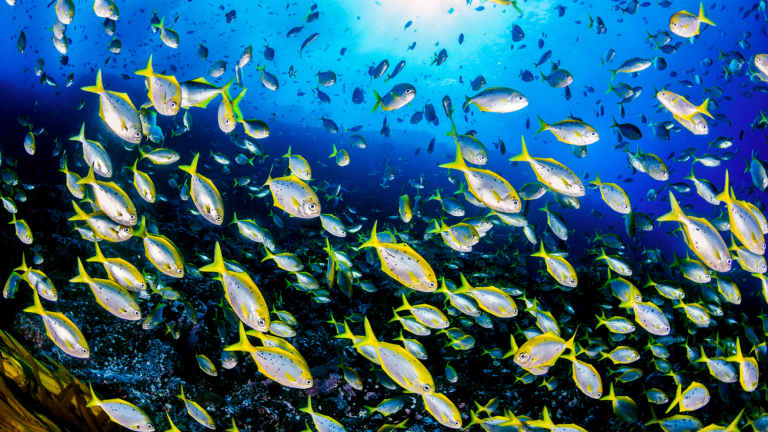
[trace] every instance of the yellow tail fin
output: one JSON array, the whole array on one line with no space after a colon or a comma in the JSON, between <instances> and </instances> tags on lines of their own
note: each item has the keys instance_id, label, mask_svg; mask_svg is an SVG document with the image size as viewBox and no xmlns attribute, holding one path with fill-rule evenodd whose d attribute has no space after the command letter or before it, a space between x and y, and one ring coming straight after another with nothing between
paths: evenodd
<instances>
[{"instance_id":1,"label":"yellow tail fin","mask_svg":"<svg viewBox=\"0 0 768 432\"><path fill-rule=\"evenodd\" d=\"M102 81L102 76L101 69L99 69L97 73L96 82L93 86L90 86L82 87L81 90L98 94L105 92Z\"/></svg>"}]
</instances>

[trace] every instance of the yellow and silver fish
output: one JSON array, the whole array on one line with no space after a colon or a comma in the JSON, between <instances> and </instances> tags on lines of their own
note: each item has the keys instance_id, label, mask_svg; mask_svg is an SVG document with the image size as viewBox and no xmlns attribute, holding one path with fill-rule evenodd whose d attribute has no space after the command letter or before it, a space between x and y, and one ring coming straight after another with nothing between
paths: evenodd
<instances>
[{"instance_id":1,"label":"yellow and silver fish","mask_svg":"<svg viewBox=\"0 0 768 432\"><path fill-rule=\"evenodd\" d=\"M120 138L130 143L140 143L142 138L142 126L140 118L133 104L126 93L119 93L105 90L102 81L102 75L100 68L97 73L96 81L95 85L91 86L82 87L82 90L100 95L100 102L99 115L111 130Z\"/></svg>"},{"instance_id":2,"label":"yellow and silver fish","mask_svg":"<svg viewBox=\"0 0 768 432\"><path fill-rule=\"evenodd\" d=\"M34 301L34 305L23 310L29 313L33 313L41 316L46 329L47 336L63 351L70 356L84 359L89 358L90 354L87 342L79 328L67 317L62 313L46 311L41 304L39 296L36 290L33 294Z\"/></svg>"},{"instance_id":3,"label":"yellow and silver fish","mask_svg":"<svg viewBox=\"0 0 768 432\"><path fill-rule=\"evenodd\" d=\"M358 249L369 247L375 248L380 259L382 271L405 286L417 291L428 292L434 292L437 288L437 278L429 263L416 252L407 243L383 243L378 239L376 230L377 222L375 222L370 239L361 245Z\"/></svg>"},{"instance_id":4,"label":"yellow and silver fish","mask_svg":"<svg viewBox=\"0 0 768 432\"><path fill-rule=\"evenodd\" d=\"M204 218L215 225L222 225L224 216L224 206L222 198L213 182L207 178L197 173L199 153L196 153L191 164L187 166L179 166L180 169L191 175L191 197L197 209Z\"/></svg>"},{"instance_id":5,"label":"yellow and silver fish","mask_svg":"<svg viewBox=\"0 0 768 432\"><path fill-rule=\"evenodd\" d=\"M169 116L177 115L182 106L182 91L178 82L174 76L169 76L157 74L153 71L152 64L152 56L151 54L146 68L135 71L136 75L144 76L148 83L148 97L159 114Z\"/></svg>"},{"instance_id":6,"label":"yellow and silver fish","mask_svg":"<svg viewBox=\"0 0 768 432\"><path fill-rule=\"evenodd\" d=\"M530 155L527 150L524 138L522 138L522 150L521 154L510 158L510 161L517 161L530 163L538 180L546 185L550 188L564 195L576 197L584 196L585 189L579 178L572 171L562 164L550 158L535 158Z\"/></svg>"}]
</instances>

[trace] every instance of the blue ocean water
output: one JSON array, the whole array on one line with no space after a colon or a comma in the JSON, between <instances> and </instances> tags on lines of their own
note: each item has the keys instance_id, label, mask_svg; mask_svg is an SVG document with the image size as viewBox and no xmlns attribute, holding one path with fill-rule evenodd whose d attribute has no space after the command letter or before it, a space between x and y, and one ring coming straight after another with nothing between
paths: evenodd
<instances>
[{"instance_id":1,"label":"blue ocean water","mask_svg":"<svg viewBox=\"0 0 768 432\"><path fill-rule=\"evenodd\" d=\"M272 197L252 198L259 191L232 183L243 176L257 187L287 171L287 148L309 161L315 186L325 213L336 215L349 227L361 223L363 228L334 244L365 263L359 239L368 239L373 223L421 238L413 247L425 255L437 275L459 282L459 273L486 273L470 283L525 288L527 298L541 297L571 334L577 325L593 329L600 309L623 316L614 298L611 309L599 307L607 266L596 259L595 231L616 233L627 247L619 251L634 267L633 282L642 289L648 277L678 280L689 290L691 302L707 296L668 265L691 251L673 223L654 223L653 230L628 236L623 218L606 204L597 189L588 187L577 210L556 205L551 193L526 203L525 218L549 249L563 250L583 281L575 290L550 290L554 282L537 258L528 258L540 246L529 243L520 227L497 226L466 255L446 248L440 238L424 239L430 217L455 225L463 219L443 212L433 193L459 198L469 216L488 214L456 194L463 175L438 166L455 160L456 146L449 135L452 122L460 135L473 129L487 150L488 162L480 168L496 172L518 190L537 179L529 163L508 161L521 152L521 136L535 158L552 158L568 167L588 186L598 171L602 181L616 183L625 191L634 210L655 217L669 212L671 190L689 214L713 220L727 210L706 202L687 179L695 157L711 154L721 163L712 167L694 163L696 174L722 191L727 170L736 197L764 210L762 192L745 169L753 155L764 158L766 87L755 72L754 56L767 52L765 2L704 2L705 15L717 26L702 24L700 34L688 39L672 34L663 48L647 37L670 30L670 17L683 9L697 15L698 1L517 1L516 7L476 0L364 0L212 3L198 0L173 2L122 1L113 38L104 31L105 19L96 15L90 2L75 1L76 15L66 32L69 43L65 65L48 29L57 18L53 4L43 1L18 1L15 6L3 5L0 56L5 62L0 81L2 121L2 169L13 169L24 184L34 185L16 216L27 220L44 250L42 267L61 274L61 288L78 271L70 250L84 258L92 255L92 245L70 232L71 197L58 170L65 149L69 167L85 177L88 168L73 140L84 121L88 138L103 142L115 168L113 180L125 190L139 209L178 245L186 260L202 267L218 240L257 277L270 305L283 299L283 308L319 326L334 310L336 318L356 312L376 317L376 330L394 338L398 324L385 324L400 299L391 295L402 288L373 266L361 279L375 279L387 292L373 295L356 289L352 301L333 289L330 304L313 303L309 295L283 290L287 273L275 274L271 262L259 263L264 247L246 242L229 223L234 212L271 231L281 249L313 262L327 258L320 220L292 218L272 205ZM247 88L241 108L245 118L266 121L270 136L257 140L269 156L241 166L234 159L247 151L235 145L248 138L241 124L229 135L216 124L220 95L206 108L189 108L193 126L179 136L171 135L184 115L156 117L166 139L160 144L142 140L142 144L176 150L185 166L200 152L201 173L211 179L223 197L225 226L216 226L189 212L195 205L179 199L178 187L189 176L175 167L139 163L166 200L145 204L133 188L130 169L140 153L113 133L99 117L99 97L79 89L93 84L100 69L106 90L126 93L137 109L148 99L144 79L133 72L145 67L151 54L154 69L183 82L202 77L220 87L235 77L235 65L246 47L253 46L253 58L242 70L242 85L232 84L232 98ZM744 305L719 301L724 313L710 329L693 329L675 308L676 335L701 343L740 336L744 355L754 344L747 344L742 321L763 335L761 283L734 264L730 277L738 281ZM457 371L481 379L480 371L501 368L479 347L506 346L515 326L534 326L519 297L520 315L510 321L494 317L494 331L475 325L465 330L480 342L466 353L443 349L445 340L428 342L429 367L437 377L447 359L457 358ZM741 393L737 382L728 393L711 375L689 366L683 348L675 344L675 370L696 370L695 379L709 385L713 404L692 414L710 422L733 419L743 406L756 418L762 392ZM481 75L488 87L512 88L527 97L528 106L511 113L481 112L474 104L463 110L464 97L477 94L470 84ZM561 406L554 420L609 430L598 418L612 418L607 404L580 396L562 363L557 378L582 403ZM681 126L654 96L664 88L699 106L709 97L709 134L696 136ZM551 124L571 117L582 119L601 135L582 158L547 130L537 135L540 117ZM622 146L659 156L669 169L669 182L690 185L687 193L635 170ZM504 407L531 394L550 402L555 396L519 384L507 369L498 382L509 383L507 394L484 391L481 400L499 397ZM371 112L377 97L406 82L416 89L416 97L400 110ZM302 351L313 368L338 359L343 350L305 353L334 334L312 334ZM398 218L398 200L402 194L423 196L423 217L406 224ZM11 272L22 253L37 253L17 240L10 225L4 231L6 272ZM154 11L180 35L179 47L170 49L149 26ZM571 233L565 242L554 236L541 209L547 202L562 215ZM610 73L635 57L650 60L664 58L666 69L653 65L637 73ZM672 400L676 384L643 361L647 386L661 385ZM15 316L32 301L28 291L20 291L4 320L4 327L20 326ZM466 426L475 393L467 382L454 393ZM145 270L155 272L136 241L133 252L116 245L114 251ZM574 76L568 88L554 88L542 80L556 65ZM22 145L29 128L16 121L20 115L45 132L36 136L36 153L30 156ZM643 422L650 419L640 381L620 385L641 406ZM387 75L374 79L370 71L386 59L389 74L401 60L406 66L386 84ZM641 95L624 104L608 85L627 84ZM635 124L643 137L634 141L618 134L613 122ZM654 135L650 120L677 128L666 142ZM518 414L538 418L543 404L517 402ZM382 421L366 423L347 414L349 430L375 430ZM334 145L349 152L350 165L339 167L330 155ZM262 85L260 64L279 79L276 92ZM318 86L318 72L334 71L338 81L330 87ZM430 103L438 121L410 121ZM85 378L96 378L98 365L71 366ZM647 333L638 328L638 340L623 340L643 353ZM349 142L355 125L368 145L358 149ZM208 71L218 59L227 63L226 73L213 78ZM733 145L722 150L709 146L719 137L731 138ZM608 391L607 361L595 361ZM232 162L225 168L209 155L223 153ZM338 134L323 129L323 117L338 124ZM439 306L444 299L436 294L417 300ZM499 361L517 376L525 374L508 359ZM560 305L564 301L584 308L567 314ZM447 95L455 111L450 119L442 106ZM221 344L202 345L218 359ZM370 365L357 354L355 367L362 372ZM115 37L122 43L119 54L107 49ZM362 104L352 101L356 87L365 92ZM444 64L432 64L441 49L448 53ZM33 71L39 58L48 83ZM209 293L205 302L212 310L220 298ZM160 420L159 400L146 401ZM17 47L21 30L27 40L22 54ZM610 334L602 328L592 336L608 341ZM175 347L188 362L193 349ZM521 41L513 41L516 25L525 33ZM201 43L209 51L205 61L197 55ZM646 250L659 250L661 258L649 260ZM237 341L236 326L229 327L230 343ZM141 306L146 317L157 298ZM290 29L305 25L295 37L286 37ZM319 37L302 49L302 43L315 32ZM318 20L307 23L304 16L317 11ZM533 81L523 81L523 70L533 73ZM4 196L19 189L6 183ZM326 93L331 103L321 102L318 91ZM275 51L272 60L265 57L266 46ZM381 131L386 122L392 131L386 138ZM64 144L56 156L54 137ZM724 231L721 238L730 245L731 233ZM278 226L270 214L278 215L285 227ZM296 422L280 426L298 431ZM182 293L186 282L173 281ZM616 56L603 64L610 49ZM260 257L249 261L244 252Z\"/></svg>"}]
</instances>

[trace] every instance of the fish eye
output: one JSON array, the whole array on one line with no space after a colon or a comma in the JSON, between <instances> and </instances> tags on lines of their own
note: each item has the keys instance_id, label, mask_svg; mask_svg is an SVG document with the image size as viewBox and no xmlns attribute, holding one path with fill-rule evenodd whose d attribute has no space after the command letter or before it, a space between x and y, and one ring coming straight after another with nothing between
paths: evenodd
<instances>
[{"instance_id":1,"label":"fish eye","mask_svg":"<svg viewBox=\"0 0 768 432\"><path fill-rule=\"evenodd\" d=\"M518 100L522 101L524 99L521 95L520 97L519 95Z\"/></svg>"},{"instance_id":2,"label":"fish eye","mask_svg":"<svg viewBox=\"0 0 768 432\"><path fill-rule=\"evenodd\" d=\"M726 264L730 265L732 262L732 261L730 258L726 260Z\"/></svg>"},{"instance_id":3,"label":"fish eye","mask_svg":"<svg viewBox=\"0 0 768 432\"><path fill-rule=\"evenodd\" d=\"M221 216L217 215L216 214L216 219L217 221L221 221Z\"/></svg>"},{"instance_id":4,"label":"fish eye","mask_svg":"<svg viewBox=\"0 0 768 432\"><path fill-rule=\"evenodd\" d=\"M175 109L176 108L176 104L175 102L171 102L170 106L171 106L172 109Z\"/></svg>"},{"instance_id":5,"label":"fish eye","mask_svg":"<svg viewBox=\"0 0 768 432\"><path fill-rule=\"evenodd\" d=\"M87 354L88 352L89 351L85 348L82 348L81 351L83 354Z\"/></svg>"},{"instance_id":6,"label":"fish eye","mask_svg":"<svg viewBox=\"0 0 768 432\"><path fill-rule=\"evenodd\" d=\"M183 270L181 269L177 269L177 274L181 274L179 275L183 274Z\"/></svg>"},{"instance_id":7,"label":"fish eye","mask_svg":"<svg viewBox=\"0 0 768 432\"><path fill-rule=\"evenodd\" d=\"M257 323L260 327L264 327L266 324L264 319L262 318L260 318L257 322Z\"/></svg>"},{"instance_id":8,"label":"fish eye","mask_svg":"<svg viewBox=\"0 0 768 432\"><path fill-rule=\"evenodd\" d=\"M666 97L666 92L662 92L662 96Z\"/></svg>"},{"instance_id":9,"label":"fish eye","mask_svg":"<svg viewBox=\"0 0 768 432\"><path fill-rule=\"evenodd\" d=\"M134 133L134 137L139 138L141 137L141 133L137 131L137 132Z\"/></svg>"},{"instance_id":10,"label":"fish eye","mask_svg":"<svg viewBox=\"0 0 768 432\"><path fill-rule=\"evenodd\" d=\"M515 316L518 312L518 309L516 308L512 310L512 312Z\"/></svg>"},{"instance_id":11,"label":"fish eye","mask_svg":"<svg viewBox=\"0 0 768 432\"><path fill-rule=\"evenodd\" d=\"M519 356L520 359L523 360L528 357L526 353L521 353Z\"/></svg>"},{"instance_id":12,"label":"fish eye","mask_svg":"<svg viewBox=\"0 0 768 432\"><path fill-rule=\"evenodd\" d=\"M434 288L436 287L436 283L431 281L430 281L428 285L430 288Z\"/></svg>"},{"instance_id":13,"label":"fish eye","mask_svg":"<svg viewBox=\"0 0 768 432\"><path fill-rule=\"evenodd\" d=\"M306 385L310 385L312 384L312 380L310 379L308 379L305 381Z\"/></svg>"},{"instance_id":14,"label":"fish eye","mask_svg":"<svg viewBox=\"0 0 768 432\"><path fill-rule=\"evenodd\" d=\"M135 310L137 311L134 311L134 315L136 316L140 316L140 314L141 314L139 310Z\"/></svg>"},{"instance_id":15,"label":"fish eye","mask_svg":"<svg viewBox=\"0 0 768 432\"><path fill-rule=\"evenodd\" d=\"M146 284L145 283L141 283L140 282L139 287L143 289L142 290L146 287Z\"/></svg>"},{"instance_id":16,"label":"fish eye","mask_svg":"<svg viewBox=\"0 0 768 432\"><path fill-rule=\"evenodd\" d=\"M229 125L230 121L228 118L226 119L225 120L225 124Z\"/></svg>"},{"instance_id":17,"label":"fish eye","mask_svg":"<svg viewBox=\"0 0 768 432\"><path fill-rule=\"evenodd\" d=\"M54 293L52 293L51 296L54 300L55 299L57 298L57 295Z\"/></svg>"},{"instance_id":18,"label":"fish eye","mask_svg":"<svg viewBox=\"0 0 768 432\"><path fill-rule=\"evenodd\" d=\"M130 218L131 220L135 220L136 216L132 214L131 213Z\"/></svg>"},{"instance_id":19,"label":"fish eye","mask_svg":"<svg viewBox=\"0 0 768 432\"><path fill-rule=\"evenodd\" d=\"M601 392L597 392L596 395L599 399L602 395L602 394Z\"/></svg>"},{"instance_id":20,"label":"fish eye","mask_svg":"<svg viewBox=\"0 0 768 432\"><path fill-rule=\"evenodd\" d=\"M127 227L122 230L126 233L129 233L130 231L131 230Z\"/></svg>"},{"instance_id":21,"label":"fish eye","mask_svg":"<svg viewBox=\"0 0 768 432\"><path fill-rule=\"evenodd\" d=\"M428 384L424 384L422 387L424 391L429 391L433 388Z\"/></svg>"}]
</instances>

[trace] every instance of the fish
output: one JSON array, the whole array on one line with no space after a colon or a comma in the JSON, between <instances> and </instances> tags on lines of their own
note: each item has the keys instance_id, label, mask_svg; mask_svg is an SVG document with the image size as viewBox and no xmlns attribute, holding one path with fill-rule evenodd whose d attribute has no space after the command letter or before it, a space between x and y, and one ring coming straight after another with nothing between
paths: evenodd
<instances>
[{"instance_id":1,"label":"fish","mask_svg":"<svg viewBox=\"0 0 768 432\"><path fill-rule=\"evenodd\" d=\"M132 404L121 399L99 399L95 393L91 384L89 382L90 398L86 404L86 407L98 407L106 413L112 421L122 426L135 431L150 432L154 431L155 427L150 417L139 408Z\"/></svg>"},{"instance_id":2,"label":"fish","mask_svg":"<svg viewBox=\"0 0 768 432\"><path fill-rule=\"evenodd\" d=\"M370 238L357 248L361 249L369 247L375 248L380 260L382 271L403 285L414 290L424 292L434 292L437 288L437 278L429 263L416 252L408 244L383 243L378 239L376 231L377 222L375 222Z\"/></svg>"},{"instance_id":3,"label":"fish","mask_svg":"<svg viewBox=\"0 0 768 432\"><path fill-rule=\"evenodd\" d=\"M179 48L180 43L180 39L178 34L175 30L165 27L164 22L164 18L165 17L161 18L159 23L151 25L159 30L162 42L167 46L173 49ZM99 1L110 1L108 0L96 0Z\"/></svg>"},{"instance_id":4,"label":"fish","mask_svg":"<svg viewBox=\"0 0 768 432\"><path fill-rule=\"evenodd\" d=\"M284 177L272 178L271 173L264 186L269 186L275 207L287 212L292 216L307 219L319 217L321 213L321 207L319 199L314 191L305 183L301 179L294 175Z\"/></svg>"},{"instance_id":5,"label":"fish","mask_svg":"<svg viewBox=\"0 0 768 432\"><path fill-rule=\"evenodd\" d=\"M684 10L676 13L670 17L669 26L670 30L672 33L681 37L688 38L698 35L700 32L700 27L702 23L714 26L717 25L705 16L703 1L700 6L698 15L694 15Z\"/></svg>"},{"instance_id":6,"label":"fish","mask_svg":"<svg viewBox=\"0 0 768 432\"><path fill-rule=\"evenodd\" d=\"M218 190L211 180L197 172L199 153L196 153L191 164L187 166L179 166L180 169L190 174L191 180L191 184L190 195L196 208L204 218L214 225L222 225L224 218L224 203Z\"/></svg>"},{"instance_id":7,"label":"fish","mask_svg":"<svg viewBox=\"0 0 768 432\"><path fill-rule=\"evenodd\" d=\"M97 73L95 85L80 88L84 91L98 94L100 99L99 112L99 116L116 135L127 142L132 143L140 143L142 136L142 130L140 118L133 104L127 94L114 92L105 90L102 81L102 74L100 68Z\"/></svg>"},{"instance_id":8,"label":"fish","mask_svg":"<svg viewBox=\"0 0 768 432\"><path fill-rule=\"evenodd\" d=\"M528 105L528 99L521 93L513 89L501 87L494 87L486 89L472 97L466 96L463 108L465 111L470 103L478 107L483 112L508 113L518 111L524 108Z\"/></svg>"},{"instance_id":9,"label":"fish","mask_svg":"<svg viewBox=\"0 0 768 432\"><path fill-rule=\"evenodd\" d=\"M180 86L175 77L155 74L152 67L152 58L151 54L146 68L135 72L138 75L148 77L149 87L148 97L152 102L158 113L169 116L177 114L181 108L182 104L182 92Z\"/></svg>"},{"instance_id":10,"label":"fish","mask_svg":"<svg viewBox=\"0 0 768 432\"><path fill-rule=\"evenodd\" d=\"M599 140L599 135L593 127L582 121L567 119L551 125L544 122L541 118L537 116L540 124L540 128L535 135L545 131L549 131L553 133L558 140L567 144L580 146L592 144Z\"/></svg>"},{"instance_id":11,"label":"fish","mask_svg":"<svg viewBox=\"0 0 768 432\"><path fill-rule=\"evenodd\" d=\"M140 320L142 317L140 307L129 291L110 279L96 279L89 276L84 268L80 259L78 257L78 276L68 280L72 283L84 283L88 285L93 293L97 303L109 312L121 319L132 321Z\"/></svg>"},{"instance_id":12,"label":"fish","mask_svg":"<svg viewBox=\"0 0 768 432\"><path fill-rule=\"evenodd\" d=\"M553 159L535 158L529 154L523 136L522 141L522 153L509 159L512 161L520 161L530 163L539 182L543 183L548 187L566 196L579 197L585 195L585 189L578 176L565 166Z\"/></svg>"},{"instance_id":13,"label":"fish","mask_svg":"<svg viewBox=\"0 0 768 432\"><path fill-rule=\"evenodd\" d=\"M390 111L399 109L408 104L416 97L416 89L410 84L398 84L385 94L383 98L374 90L373 92L376 99L376 102L371 112L375 112L380 105L383 111Z\"/></svg>"}]
</instances>

